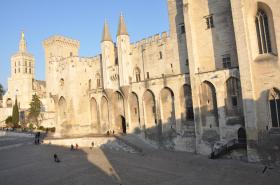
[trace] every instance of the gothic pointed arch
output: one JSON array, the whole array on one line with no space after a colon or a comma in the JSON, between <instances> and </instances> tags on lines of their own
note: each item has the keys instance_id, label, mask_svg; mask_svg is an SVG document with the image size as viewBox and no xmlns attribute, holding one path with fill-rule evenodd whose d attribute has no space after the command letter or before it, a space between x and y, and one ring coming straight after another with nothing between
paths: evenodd
<instances>
[{"instance_id":1,"label":"gothic pointed arch","mask_svg":"<svg viewBox=\"0 0 280 185\"><path fill-rule=\"evenodd\" d=\"M91 122L91 126L92 130L94 133L98 133L99 131L99 120L98 107L97 102L95 98L91 98L90 101L90 108Z\"/></svg>"},{"instance_id":2,"label":"gothic pointed arch","mask_svg":"<svg viewBox=\"0 0 280 185\"><path fill-rule=\"evenodd\" d=\"M217 103L216 90L214 86L211 82L207 81L204 81L201 86L201 91L200 95L201 103L201 110L202 126L211 128L213 127L217 127L219 126L218 117L218 110Z\"/></svg>"},{"instance_id":3,"label":"gothic pointed arch","mask_svg":"<svg viewBox=\"0 0 280 185\"><path fill-rule=\"evenodd\" d=\"M112 103L114 114L114 118L115 122L114 129L115 131L120 133L124 133L123 131L127 129L125 128L124 130L123 118L125 118L125 114L124 99L122 94L118 91L117 91L113 93L112 99Z\"/></svg>"},{"instance_id":4,"label":"gothic pointed arch","mask_svg":"<svg viewBox=\"0 0 280 185\"><path fill-rule=\"evenodd\" d=\"M259 53L260 54L270 53L277 54L277 50L275 36L275 31L274 27L273 14L271 9L267 4L260 2L258 2L258 7L257 12L255 18L255 22L257 38L258 43Z\"/></svg>"},{"instance_id":5,"label":"gothic pointed arch","mask_svg":"<svg viewBox=\"0 0 280 185\"><path fill-rule=\"evenodd\" d=\"M160 93L161 113L162 123L162 128L163 132L164 132L176 127L175 111L174 100L174 94L172 90L170 88L166 87L162 89Z\"/></svg>"},{"instance_id":6,"label":"gothic pointed arch","mask_svg":"<svg viewBox=\"0 0 280 185\"><path fill-rule=\"evenodd\" d=\"M100 107L101 109L101 120L100 118L101 126L101 132L104 133L109 130L110 127L109 122L109 106L107 98L104 96L102 96L101 101Z\"/></svg>"},{"instance_id":7,"label":"gothic pointed arch","mask_svg":"<svg viewBox=\"0 0 280 185\"><path fill-rule=\"evenodd\" d=\"M133 132L136 128L140 128L140 119L139 102L138 97L136 93L132 92L132 94L131 92L128 98L129 103L130 117L130 124L132 128Z\"/></svg>"},{"instance_id":8,"label":"gothic pointed arch","mask_svg":"<svg viewBox=\"0 0 280 185\"><path fill-rule=\"evenodd\" d=\"M152 128L156 126L157 121L156 120L156 105L154 93L150 90L146 90L144 94L143 95L143 101L144 111L145 125L146 129Z\"/></svg>"}]
</instances>

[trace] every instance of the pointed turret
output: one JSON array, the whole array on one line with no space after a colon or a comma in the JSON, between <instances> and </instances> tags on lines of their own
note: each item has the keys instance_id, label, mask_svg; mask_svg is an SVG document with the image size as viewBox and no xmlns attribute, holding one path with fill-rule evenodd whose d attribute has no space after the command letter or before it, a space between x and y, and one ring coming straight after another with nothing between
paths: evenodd
<instances>
[{"instance_id":1,"label":"pointed turret","mask_svg":"<svg viewBox=\"0 0 280 185\"><path fill-rule=\"evenodd\" d=\"M122 35L128 35L125 22L124 17L122 14L120 16L118 29L117 36Z\"/></svg>"},{"instance_id":2,"label":"pointed turret","mask_svg":"<svg viewBox=\"0 0 280 185\"><path fill-rule=\"evenodd\" d=\"M104 41L112 41L111 34L110 33L109 26L106 20L105 21L103 31L102 39L102 43Z\"/></svg>"},{"instance_id":3,"label":"pointed turret","mask_svg":"<svg viewBox=\"0 0 280 185\"><path fill-rule=\"evenodd\" d=\"M21 39L19 45L19 52L22 52L23 53L27 51L26 46L26 42L24 32L22 32L21 35Z\"/></svg>"}]
</instances>

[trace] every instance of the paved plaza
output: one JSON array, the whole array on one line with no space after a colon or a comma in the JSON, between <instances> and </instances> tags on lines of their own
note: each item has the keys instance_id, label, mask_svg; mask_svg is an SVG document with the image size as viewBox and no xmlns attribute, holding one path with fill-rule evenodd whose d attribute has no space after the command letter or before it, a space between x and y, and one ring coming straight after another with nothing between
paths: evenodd
<instances>
[{"instance_id":1,"label":"paved plaza","mask_svg":"<svg viewBox=\"0 0 280 185\"><path fill-rule=\"evenodd\" d=\"M33 145L33 138L26 138L8 137L4 136L0 138L0 185L120 185L118 184L127 185L276 185L280 184L280 168L267 169L263 174L264 165L249 164L244 162L224 159L216 160L211 160L204 156L181 152L172 152L156 150L146 151L144 154L130 151L125 149L118 144L106 145L100 148L82 148L73 152L68 148L49 145ZM59 163L55 163L53 158L55 152L62 161Z\"/></svg>"}]
</instances>

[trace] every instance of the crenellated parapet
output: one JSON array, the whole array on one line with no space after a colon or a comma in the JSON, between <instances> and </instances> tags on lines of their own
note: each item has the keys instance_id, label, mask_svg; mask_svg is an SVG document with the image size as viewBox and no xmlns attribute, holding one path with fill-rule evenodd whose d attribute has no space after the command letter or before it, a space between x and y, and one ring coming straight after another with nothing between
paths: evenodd
<instances>
[{"instance_id":1,"label":"crenellated parapet","mask_svg":"<svg viewBox=\"0 0 280 185\"><path fill-rule=\"evenodd\" d=\"M144 46L156 44L161 43L166 43L169 38L169 36L167 32L163 32L160 34L156 34L147 38L143 39L142 40L131 44L133 48L139 48Z\"/></svg>"},{"instance_id":2,"label":"crenellated parapet","mask_svg":"<svg viewBox=\"0 0 280 185\"><path fill-rule=\"evenodd\" d=\"M66 45L73 47L79 48L80 46L80 42L78 40L70 39L72 38L67 38L63 36L57 35L55 35L48 38L48 39L43 42L44 47L49 46L53 44L59 44L64 46L68 46Z\"/></svg>"}]
</instances>

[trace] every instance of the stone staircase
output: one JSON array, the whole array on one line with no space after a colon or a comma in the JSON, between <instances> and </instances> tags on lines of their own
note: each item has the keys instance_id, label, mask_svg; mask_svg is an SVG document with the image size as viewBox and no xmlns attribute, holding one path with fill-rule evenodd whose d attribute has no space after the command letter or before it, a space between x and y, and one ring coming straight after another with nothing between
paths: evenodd
<instances>
[{"instance_id":1,"label":"stone staircase","mask_svg":"<svg viewBox=\"0 0 280 185\"><path fill-rule=\"evenodd\" d=\"M222 157L233 153L233 151L236 151L242 149L246 149L247 146L246 141L238 141L237 139L233 139L224 143L220 142L215 143L213 149L213 153L212 151L209 157L211 159L215 159L220 158Z\"/></svg>"},{"instance_id":2,"label":"stone staircase","mask_svg":"<svg viewBox=\"0 0 280 185\"><path fill-rule=\"evenodd\" d=\"M149 142L140 136L135 134L129 134L125 135L115 135L115 137L119 140L132 148L136 151L144 155L145 153L146 155L149 151L153 151L157 149L157 146Z\"/></svg>"}]
</instances>

